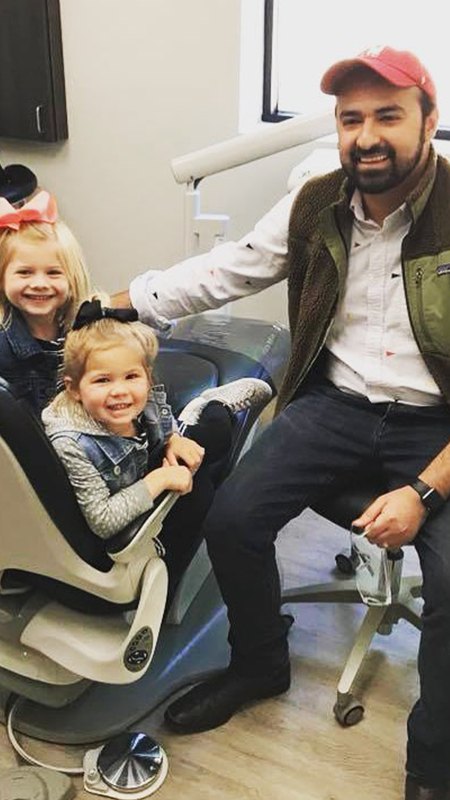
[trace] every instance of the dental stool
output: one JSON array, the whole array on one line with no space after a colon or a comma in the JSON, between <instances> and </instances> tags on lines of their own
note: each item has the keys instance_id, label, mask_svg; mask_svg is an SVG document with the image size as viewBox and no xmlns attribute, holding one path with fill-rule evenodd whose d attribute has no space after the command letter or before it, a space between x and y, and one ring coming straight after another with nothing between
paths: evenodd
<instances>
[{"instance_id":1,"label":"dental stool","mask_svg":"<svg viewBox=\"0 0 450 800\"><path fill-rule=\"evenodd\" d=\"M202 547L181 580L170 608L166 610L167 570L153 542L177 497L168 492L155 510L105 542L91 533L80 511L67 476L41 426L26 403L15 397L11 388L0 379L0 506L1 510L0 589L0 702L5 711L13 695L21 698L14 710L14 726L18 731L47 741L76 744L98 741L118 734L150 712L174 691L226 665L228 657L226 613ZM278 390L289 350L289 334L283 326L250 320L205 315L178 323L170 340L161 341L157 378L165 383L175 413L202 390L246 376L263 378ZM239 414L229 460L221 465L220 481L229 472L255 433L261 408L252 408Z\"/></svg>"},{"instance_id":2,"label":"dental stool","mask_svg":"<svg viewBox=\"0 0 450 800\"><path fill-rule=\"evenodd\" d=\"M389 635L397 622L404 618L420 631L422 606L420 601L422 580L421 575L402 577L403 551L399 549L388 553L391 563L391 582L392 600L389 605L377 606L368 606L341 675L337 689L337 697L333 712L338 722L345 727L360 723L364 713L364 706L353 694L352 689L357 679L375 634ZM354 576L355 570L354 553L337 553L336 558L337 572L342 574L333 582L292 588L283 592L282 603L350 603L363 604ZM387 490L374 476L359 475L355 480L355 485L350 489L341 490L332 494L313 506L312 510L329 521L349 531L353 520L378 496Z\"/></svg>"}]
</instances>

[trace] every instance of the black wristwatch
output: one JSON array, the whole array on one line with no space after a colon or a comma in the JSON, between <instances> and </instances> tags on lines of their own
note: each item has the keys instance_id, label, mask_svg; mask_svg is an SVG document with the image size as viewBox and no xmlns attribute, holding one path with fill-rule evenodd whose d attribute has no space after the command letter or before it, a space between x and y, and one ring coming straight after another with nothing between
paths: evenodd
<instances>
[{"instance_id":1,"label":"black wristwatch","mask_svg":"<svg viewBox=\"0 0 450 800\"><path fill-rule=\"evenodd\" d=\"M425 508L429 514L435 513L444 505L446 501L439 493L437 490L431 487L421 479L418 478L409 484L418 494Z\"/></svg>"}]
</instances>

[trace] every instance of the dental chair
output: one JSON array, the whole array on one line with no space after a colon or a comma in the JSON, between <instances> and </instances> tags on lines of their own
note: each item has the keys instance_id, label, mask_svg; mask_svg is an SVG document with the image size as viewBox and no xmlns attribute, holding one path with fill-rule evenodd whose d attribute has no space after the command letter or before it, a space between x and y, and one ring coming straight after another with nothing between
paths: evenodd
<instances>
[{"instance_id":1,"label":"dental chair","mask_svg":"<svg viewBox=\"0 0 450 800\"><path fill-rule=\"evenodd\" d=\"M167 572L154 541L177 496L168 492L155 510L105 542L90 533L63 468L31 409L0 379L0 497L1 519L0 578L0 699L4 712L13 695L21 698L14 710L15 729L50 742L87 743L115 735L147 714L176 689L226 665L228 656L226 615L202 547L179 583L172 605L166 610ZM289 334L283 326L217 315L202 315L177 323L171 338L160 343L157 378L164 382L175 414L204 389L245 376L264 378L277 390L289 350ZM220 482L227 475L255 433L261 407L239 413L230 457L221 466Z\"/></svg>"}]
</instances>

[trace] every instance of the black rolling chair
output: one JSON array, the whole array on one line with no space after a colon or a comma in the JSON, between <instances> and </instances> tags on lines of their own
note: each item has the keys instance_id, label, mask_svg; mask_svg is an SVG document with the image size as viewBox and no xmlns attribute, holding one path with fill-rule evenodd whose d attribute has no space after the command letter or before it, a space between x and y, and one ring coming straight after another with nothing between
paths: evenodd
<instances>
[{"instance_id":1,"label":"black rolling chair","mask_svg":"<svg viewBox=\"0 0 450 800\"><path fill-rule=\"evenodd\" d=\"M401 619L405 619L417 628L421 629L421 605L420 601L422 580L420 576L402 577L403 550L399 550L388 554L391 562L392 603L384 606L368 606L343 670L337 688L337 699L333 710L336 718L344 727L359 723L364 713L364 706L351 692L374 636L377 632L384 635L391 633L393 626ZM348 555L340 552L336 557L337 570L342 573L341 578L331 582L292 588L283 593L283 603L363 603L354 578L354 555L349 551ZM359 477L357 485L350 490L338 492L315 506L313 510L326 519L349 531L351 523L374 498L386 491L381 482L377 482L373 476Z\"/></svg>"}]
</instances>

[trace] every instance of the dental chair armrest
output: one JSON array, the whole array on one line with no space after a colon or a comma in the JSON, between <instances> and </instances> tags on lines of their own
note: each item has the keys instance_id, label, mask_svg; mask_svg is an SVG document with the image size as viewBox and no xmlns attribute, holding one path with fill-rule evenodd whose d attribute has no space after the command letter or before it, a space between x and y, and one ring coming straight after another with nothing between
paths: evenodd
<instances>
[{"instance_id":1,"label":"dental chair armrest","mask_svg":"<svg viewBox=\"0 0 450 800\"><path fill-rule=\"evenodd\" d=\"M143 552L148 555L158 555L154 544L154 540L160 532L165 518L180 495L175 492L165 492L158 498L157 503L150 513L141 515L124 529L106 541L106 547L107 553L114 561L127 563Z\"/></svg>"}]
</instances>

